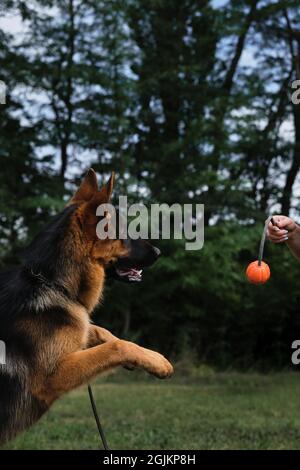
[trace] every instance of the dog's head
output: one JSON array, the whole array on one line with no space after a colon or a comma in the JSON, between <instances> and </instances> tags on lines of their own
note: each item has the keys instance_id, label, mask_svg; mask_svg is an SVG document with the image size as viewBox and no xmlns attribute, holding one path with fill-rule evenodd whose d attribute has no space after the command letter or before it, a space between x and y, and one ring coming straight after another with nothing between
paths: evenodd
<instances>
[{"instance_id":1,"label":"dog's head","mask_svg":"<svg viewBox=\"0 0 300 470\"><path fill-rule=\"evenodd\" d=\"M106 223L105 219L107 218L107 224L110 224L109 213L101 217L96 215L97 208L101 205L109 203L111 198L114 184L114 173L110 178L107 184L100 189L98 187L97 177L95 171L90 169L69 204L77 206L73 219L76 225L76 229L80 231L80 235L79 239L84 242L84 255L89 257L92 262L102 265L110 276L125 282L133 282L140 281L142 277L142 270L150 266L157 260L160 255L160 250L152 245L150 242L142 239L134 240L129 238L121 239L99 238L97 234L97 225L100 221Z\"/></svg>"}]
</instances>

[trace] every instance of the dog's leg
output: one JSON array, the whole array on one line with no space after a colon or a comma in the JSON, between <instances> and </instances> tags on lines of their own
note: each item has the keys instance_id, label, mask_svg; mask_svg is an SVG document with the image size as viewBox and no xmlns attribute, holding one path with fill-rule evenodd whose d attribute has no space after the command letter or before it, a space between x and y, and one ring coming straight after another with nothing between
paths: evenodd
<instances>
[{"instance_id":1,"label":"dog's leg","mask_svg":"<svg viewBox=\"0 0 300 470\"><path fill-rule=\"evenodd\" d=\"M128 364L137 367L142 368L148 372L160 378L165 378L171 376L173 372L173 367L162 355L153 351L140 347L133 343L121 340L113 340L101 345L85 350L77 351L66 356L58 365L56 370L48 380L44 399L49 405L60 396L77 387L87 382L97 375L115 367Z\"/></svg>"},{"instance_id":2,"label":"dog's leg","mask_svg":"<svg viewBox=\"0 0 300 470\"><path fill-rule=\"evenodd\" d=\"M87 348L88 346L88 348L99 345L100 344L106 343L106 342L119 339L110 332L107 330L101 327L94 325L90 325ZM132 371L136 368L128 364L124 366L124 368L130 371Z\"/></svg>"},{"instance_id":3,"label":"dog's leg","mask_svg":"<svg viewBox=\"0 0 300 470\"><path fill-rule=\"evenodd\" d=\"M112 333L105 329L101 327L91 324L89 329L88 342L88 346L89 348L95 346L108 342L108 341L117 340L118 338L112 334Z\"/></svg>"}]
</instances>

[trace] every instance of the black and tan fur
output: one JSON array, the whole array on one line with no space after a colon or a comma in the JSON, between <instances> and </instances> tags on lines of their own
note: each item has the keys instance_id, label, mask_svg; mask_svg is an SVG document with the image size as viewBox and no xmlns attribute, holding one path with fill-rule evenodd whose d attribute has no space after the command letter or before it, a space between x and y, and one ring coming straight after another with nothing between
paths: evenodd
<instances>
[{"instance_id":1,"label":"black and tan fur","mask_svg":"<svg viewBox=\"0 0 300 470\"><path fill-rule=\"evenodd\" d=\"M105 187L99 190L95 173L91 169L70 203L32 243L26 252L23 264L9 272L0 274L0 339L6 342L7 356L6 364L0 367L0 446L38 420L59 397L105 371L118 366L139 367L161 378L170 376L173 371L171 364L161 355L130 342L119 339L106 330L90 323L92 312L101 299L107 266L122 260L130 259L132 247L127 242L119 240L99 240L96 235L96 225L99 220L95 215L98 204L109 201L113 185L113 176ZM153 255L151 245L145 241L145 256Z\"/></svg>"}]
</instances>

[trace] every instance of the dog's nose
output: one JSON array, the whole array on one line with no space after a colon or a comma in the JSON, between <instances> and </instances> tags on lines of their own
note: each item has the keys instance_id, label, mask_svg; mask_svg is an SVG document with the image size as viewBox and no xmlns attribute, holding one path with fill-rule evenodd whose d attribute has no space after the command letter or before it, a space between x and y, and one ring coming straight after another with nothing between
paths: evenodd
<instances>
[{"instance_id":1,"label":"dog's nose","mask_svg":"<svg viewBox=\"0 0 300 470\"><path fill-rule=\"evenodd\" d=\"M157 258L161 256L161 250L158 248L154 246L153 245L153 250Z\"/></svg>"}]
</instances>

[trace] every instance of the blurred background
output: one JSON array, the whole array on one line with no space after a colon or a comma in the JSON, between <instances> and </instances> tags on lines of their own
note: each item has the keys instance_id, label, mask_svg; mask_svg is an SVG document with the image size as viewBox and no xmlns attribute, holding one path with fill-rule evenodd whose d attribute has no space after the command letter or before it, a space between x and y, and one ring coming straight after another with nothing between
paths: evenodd
<instances>
[{"instance_id":1,"label":"blurred background","mask_svg":"<svg viewBox=\"0 0 300 470\"><path fill-rule=\"evenodd\" d=\"M92 166L104 180L113 169L117 174L115 196L128 195L130 202L205 203L205 244L203 250L187 252L181 240L159 242L164 255L144 276L144 282L137 286L108 283L104 303L94 319L114 333L161 351L181 365L199 370L205 365L209 371L272 371L291 367L291 343L300 336L300 264L290 254L285 246L266 246L264 259L271 265L272 277L268 284L260 288L247 284L244 273L247 263L256 259L263 223L269 214L280 213L299 219L300 107L291 102L292 82L300 77L300 9L298 0L78 0L40 0L24 1L2 0L0 26L0 79L7 84L7 104L0 107L0 263L2 270L17 261L21 249L64 204L88 168Z\"/></svg>"}]
</instances>

